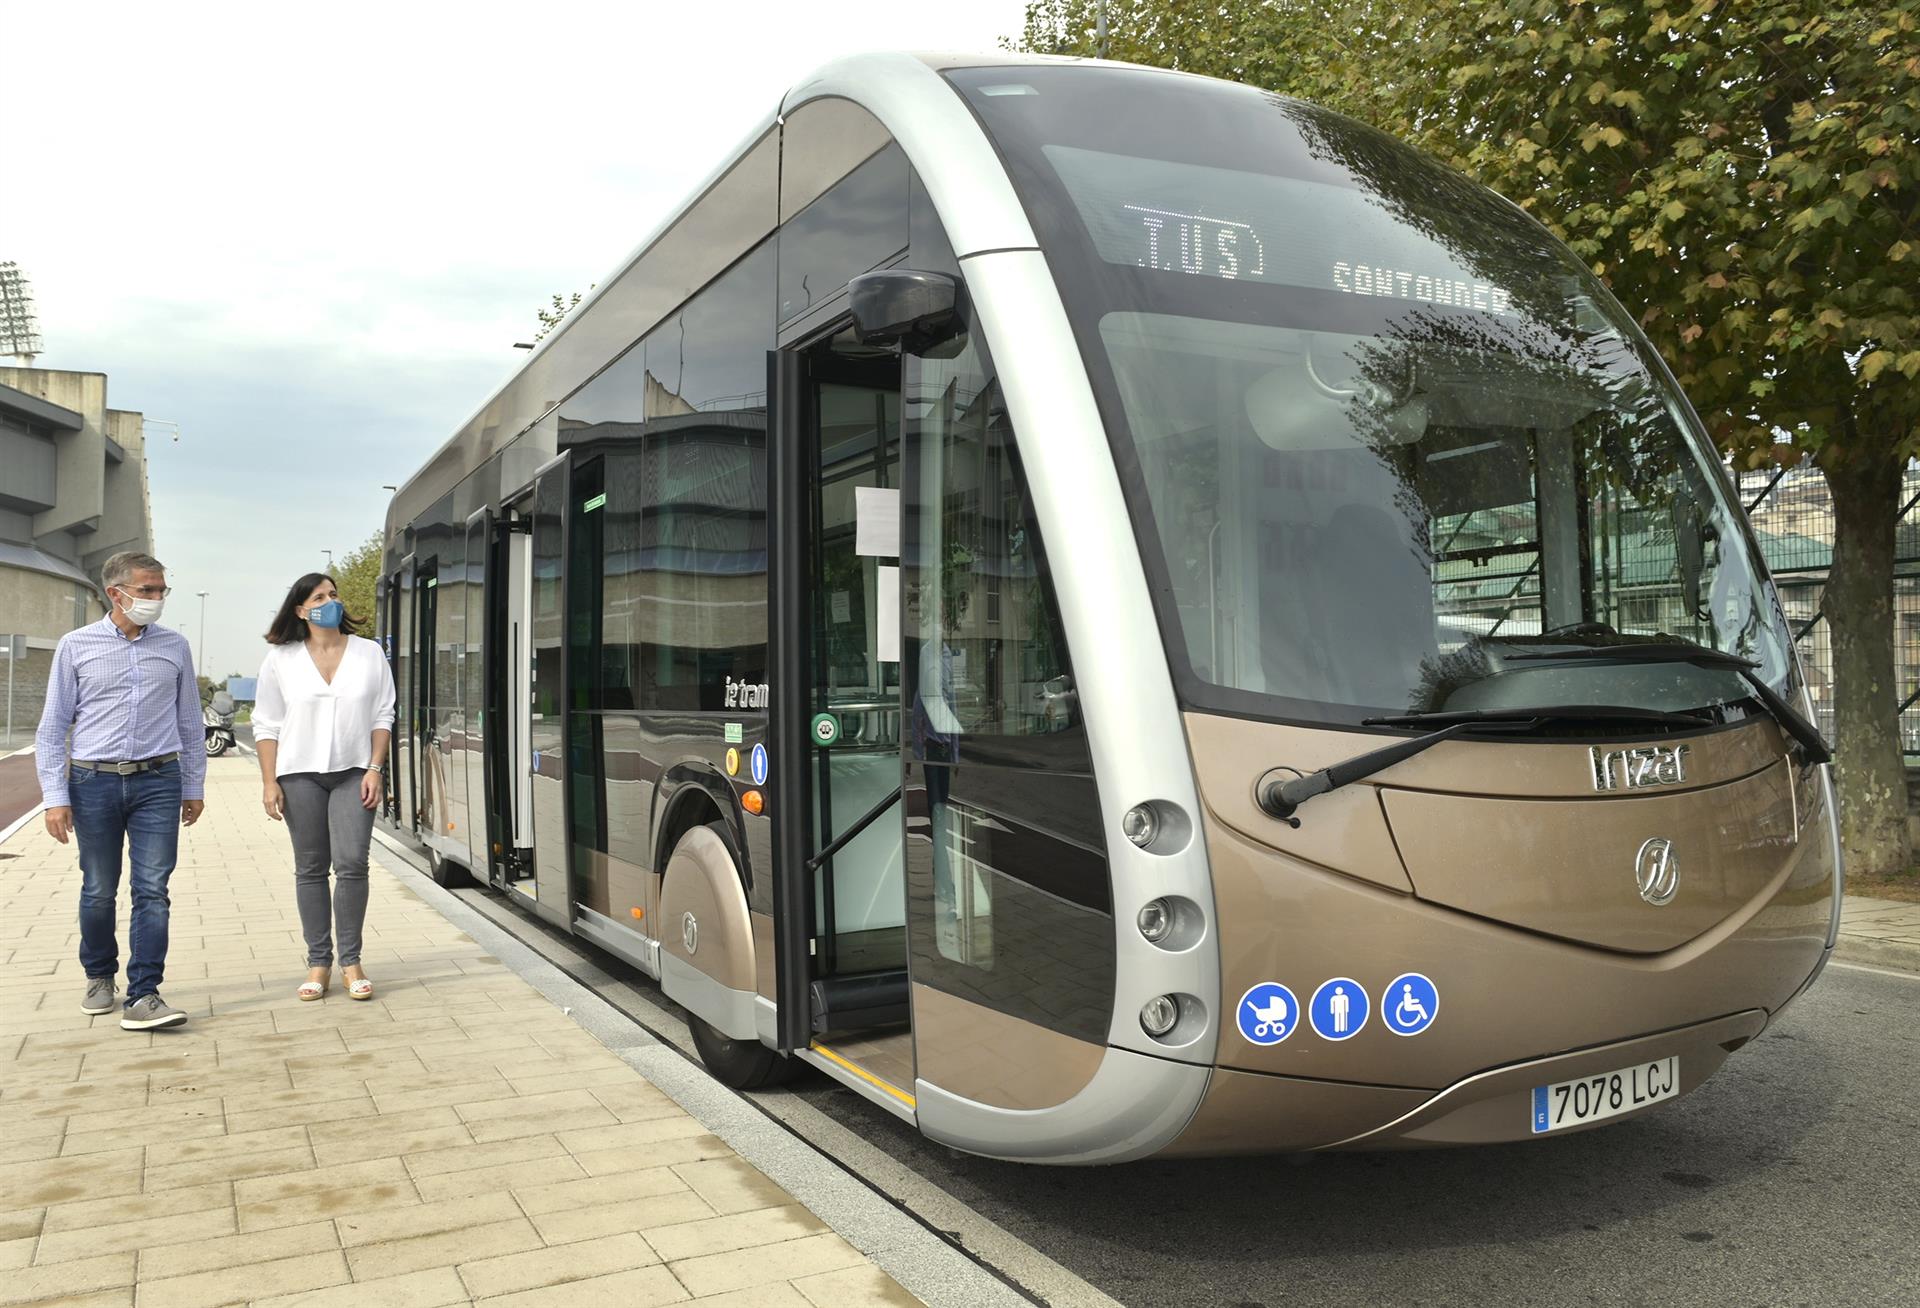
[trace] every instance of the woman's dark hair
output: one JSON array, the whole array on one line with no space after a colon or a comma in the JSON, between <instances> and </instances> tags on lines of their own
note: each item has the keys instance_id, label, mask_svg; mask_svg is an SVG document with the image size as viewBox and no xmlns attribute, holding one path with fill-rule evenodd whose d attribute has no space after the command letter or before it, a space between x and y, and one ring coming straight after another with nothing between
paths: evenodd
<instances>
[{"instance_id":1,"label":"woman's dark hair","mask_svg":"<svg viewBox=\"0 0 1920 1308\"><path fill-rule=\"evenodd\" d=\"M273 620L265 637L269 644L280 645L307 641L309 634L307 622L297 614L297 610L306 604L308 598L316 588L324 582L333 582L337 592L338 582L328 574L310 573L304 575L293 584ZM339 628L344 635L357 635L357 627L353 617L344 615Z\"/></svg>"}]
</instances>

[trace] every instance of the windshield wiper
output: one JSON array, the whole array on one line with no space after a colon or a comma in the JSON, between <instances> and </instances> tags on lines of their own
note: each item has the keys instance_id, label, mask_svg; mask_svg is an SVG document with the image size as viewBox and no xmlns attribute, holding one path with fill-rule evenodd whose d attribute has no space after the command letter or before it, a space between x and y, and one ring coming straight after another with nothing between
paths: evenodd
<instances>
[{"instance_id":1,"label":"windshield wiper","mask_svg":"<svg viewBox=\"0 0 1920 1308\"><path fill-rule=\"evenodd\" d=\"M1670 639L1647 642L1582 646L1554 651L1504 654L1508 661L1592 661L1639 664L1682 662L1705 668L1736 671L1748 684L1759 701L1787 735L1799 743L1808 762L1818 764L1831 761L1832 750L1815 725L1808 720L1757 673L1760 662L1682 640Z\"/></svg>"},{"instance_id":2,"label":"windshield wiper","mask_svg":"<svg viewBox=\"0 0 1920 1308\"><path fill-rule=\"evenodd\" d=\"M1259 806L1271 816L1298 826L1294 811L1306 800L1364 778L1467 732L1515 734L1531 731L1551 721L1580 722L1635 721L1696 728L1704 724L1698 716L1625 706L1585 705L1513 708L1490 708L1383 716L1364 719L1366 725L1435 726L1439 729L1358 755L1309 774L1283 777L1270 774L1255 787Z\"/></svg>"}]
</instances>

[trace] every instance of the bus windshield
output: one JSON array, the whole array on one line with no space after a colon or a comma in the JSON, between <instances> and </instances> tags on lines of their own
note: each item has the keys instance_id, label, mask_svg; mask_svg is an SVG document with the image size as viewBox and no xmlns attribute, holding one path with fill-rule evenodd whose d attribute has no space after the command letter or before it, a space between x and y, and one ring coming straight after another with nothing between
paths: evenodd
<instances>
[{"instance_id":1,"label":"bus windshield","mask_svg":"<svg viewBox=\"0 0 1920 1308\"><path fill-rule=\"evenodd\" d=\"M1573 254L1515 206L1373 129L1313 106L1243 87L1145 70L1028 65L948 72L995 142L1036 228L1070 314L1111 437L1182 696L1201 707L1288 720L1347 723L1378 714L1594 702L1684 712L1749 700L1751 688L1723 666L1538 659L1544 648L1676 638L1755 661L1769 685L1790 688L1791 643L1738 507L1695 419L1633 322Z\"/></svg>"}]
</instances>

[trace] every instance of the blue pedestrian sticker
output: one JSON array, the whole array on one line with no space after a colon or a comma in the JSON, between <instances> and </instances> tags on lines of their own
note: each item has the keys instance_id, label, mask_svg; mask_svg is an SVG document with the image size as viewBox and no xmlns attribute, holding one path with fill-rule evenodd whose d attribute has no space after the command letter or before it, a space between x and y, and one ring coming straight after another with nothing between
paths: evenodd
<instances>
[{"instance_id":1,"label":"blue pedestrian sticker","mask_svg":"<svg viewBox=\"0 0 1920 1308\"><path fill-rule=\"evenodd\" d=\"M1365 1025L1369 1014L1370 1002L1366 990L1351 978L1337 977L1323 983L1315 992L1309 1006L1309 1021L1317 1034L1330 1041L1344 1041L1357 1034Z\"/></svg>"},{"instance_id":2,"label":"blue pedestrian sticker","mask_svg":"<svg viewBox=\"0 0 1920 1308\"><path fill-rule=\"evenodd\" d=\"M768 754L764 744L756 744L752 750L750 758L750 775L755 785L765 785L769 771Z\"/></svg>"},{"instance_id":3,"label":"blue pedestrian sticker","mask_svg":"<svg viewBox=\"0 0 1920 1308\"><path fill-rule=\"evenodd\" d=\"M1241 998L1236 1015L1240 1032L1249 1043L1260 1046L1277 1045L1291 1035L1299 1019L1299 1009L1296 997L1286 986L1272 982L1262 982L1251 987Z\"/></svg>"},{"instance_id":4,"label":"blue pedestrian sticker","mask_svg":"<svg viewBox=\"0 0 1920 1308\"><path fill-rule=\"evenodd\" d=\"M1417 973L1408 973L1396 978L1384 990L1380 1000L1383 1023L1396 1035L1411 1036L1421 1033L1431 1025L1437 1015L1438 1005L1437 987L1427 976Z\"/></svg>"}]
</instances>

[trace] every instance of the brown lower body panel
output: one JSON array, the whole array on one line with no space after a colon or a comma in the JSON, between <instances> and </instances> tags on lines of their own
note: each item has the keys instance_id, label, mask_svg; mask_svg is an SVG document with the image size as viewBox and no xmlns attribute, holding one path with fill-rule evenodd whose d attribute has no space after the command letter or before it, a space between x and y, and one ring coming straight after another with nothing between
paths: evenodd
<instances>
[{"instance_id":1,"label":"brown lower body panel","mask_svg":"<svg viewBox=\"0 0 1920 1308\"><path fill-rule=\"evenodd\" d=\"M1184 1132L1160 1155L1198 1157L1303 1152L1371 1130L1409 1114L1433 1096L1432 1091L1312 1080L1215 1068L1200 1107Z\"/></svg>"},{"instance_id":2,"label":"brown lower body panel","mask_svg":"<svg viewBox=\"0 0 1920 1308\"><path fill-rule=\"evenodd\" d=\"M1534 1138L1531 1122L1533 1088L1612 1072L1673 1055L1679 1057L1680 1095L1690 1094L1717 1071L1727 1056L1766 1026L1766 1013L1753 1009L1678 1029L1523 1062L1473 1075L1439 1092L1396 1087L1325 1082L1216 1069L1206 1097L1184 1134L1163 1153L1168 1156L1208 1156L1331 1149L1376 1150L1509 1142ZM1558 1136L1622 1121L1661 1106L1657 1102L1603 1120L1545 1133Z\"/></svg>"}]
</instances>

